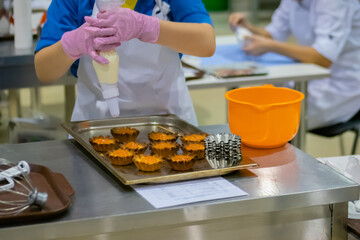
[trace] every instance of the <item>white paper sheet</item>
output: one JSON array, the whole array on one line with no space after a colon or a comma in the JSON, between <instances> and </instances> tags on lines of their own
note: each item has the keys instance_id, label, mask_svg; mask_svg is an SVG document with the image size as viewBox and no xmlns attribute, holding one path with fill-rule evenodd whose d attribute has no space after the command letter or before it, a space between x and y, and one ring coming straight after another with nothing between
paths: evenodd
<instances>
[{"instance_id":1,"label":"white paper sheet","mask_svg":"<svg viewBox=\"0 0 360 240\"><path fill-rule=\"evenodd\" d=\"M203 201L242 196L247 196L248 194L220 176L215 178L207 178L198 180L170 183L158 185L136 185L132 186L137 192L156 208L160 208L173 206Z\"/></svg>"}]
</instances>

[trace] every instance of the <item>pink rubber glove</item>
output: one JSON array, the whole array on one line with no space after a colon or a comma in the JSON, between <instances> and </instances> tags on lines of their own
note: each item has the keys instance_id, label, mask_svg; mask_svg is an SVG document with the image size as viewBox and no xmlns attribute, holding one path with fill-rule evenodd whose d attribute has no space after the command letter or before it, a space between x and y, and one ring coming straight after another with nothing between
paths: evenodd
<instances>
[{"instance_id":1,"label":"pink rubber glove","mask_svg":"<svg viewBox=\"0 0 360 240\"><path fill-rule=\"evenodd\" d=\"M121 43L111 43L111 41L105 41L102 39L112 38L116 32L116 28L103 28L93 27L88 24L89 23L85 23L75 30L64 33L60 41L62 45L63 49L71 58L76 59L80 58L83 54L87 54L96 61L101 64L106 64L110 62L107 59L99 55L97 51L109 51L119 46ZM100 38L101 42L106 42L106 44L97 43L95 47L95 40Z\"/></svg>"},{"instance_id":2,"label":"pink rubber glove","mask_svg":"<svg viewBox=\"0 0 360 240\"><path fill-rule=\"evenodd\" d=\"M144 42L155 43L158 41L160 30L160 20L156 17L148 16L126 8L118 8L114 10L106 12L102 12L97 15L97 19L88 17L85 17L85 21L94 27L106 28L107 27L113 27L117 30L115 35L106 39L95 39L95 47L105 43L110 44L117 42L129 41L130 40L136 38Z\"/></svg>"}]
</instances>

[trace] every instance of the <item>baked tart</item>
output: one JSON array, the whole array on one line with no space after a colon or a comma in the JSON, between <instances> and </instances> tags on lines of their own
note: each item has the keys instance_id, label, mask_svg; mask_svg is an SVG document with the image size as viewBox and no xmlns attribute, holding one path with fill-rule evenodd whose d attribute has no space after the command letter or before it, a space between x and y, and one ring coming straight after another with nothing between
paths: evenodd
<instances>
[{"instance_id":1,"label":"baked tart","mask_svg":"<svg viewBox=\"0 0 360 240\"><path fill-rule=\"evenodd\" d=\"M160 156L140 155L135 155L134 160L134 162L138 169L142 171L149 172L156 171L160 169L163 163L163 161L161 157Z\"/></svg>"},{"instance_id":2,"label":"baked tart","mask_svg":"<svg viewBox=\"0 0 360 240\"><path fill-rule=\"evenodd\" d=\"M182 145L182 149L184 154L187 155L191 155L195 157L195 159L201 159L205 158L205 144L203 143L189 143L185 145Z\"/></svg>"},{"instance_id":3,"label":"baked tart","mask_svg":"<svg viewBox=\"0 0 360 240\"><path fill-rule=\"evenodd\" d=\"M107 156L113 165L118 165L122 166L131 164L133 161L134 154L132 151L125 149L120 148L115 150L114 150L107 153Z\"/></svg>"},{"instance_id":4,"label":"baked tart","mask_svg":"<svg viewBox=\"0 0 360 240\"><path fill-rule=\"evenodd\" d=\"M124 148L129 150L133 152L135 153L133 154L144 154L144 153L146 150L148 145L146 143L138 142L132 142L134 141L123 144L123 146Z\"/></svg>"},{"instance_id":5,"label":"baked tart","mask_svg":"<svg viewBox=\"0 0 360 240\"><path fill-rule=\"evenodd\" d=\"M101 136L96 136L92 138L89 138L89 141L95 151L100 152L106 152L112 150L116 148L116 141L112 138L110 136L106 136L100 135Z\"/></svg>"},{"instance_id":6,"label":"baked tart","mask_svg":"<svg viewBox=\"0 0 360 240\"><path fill-rule=\"evenodd\" d=\"M113 137L117 142L122 143L126 143L130 142L135 141L137 137L139 134L139 130L129 127L115 127L110 130Z\"/></svg>"},{"instance_id":7,"label":"baked tart","mask_svg":"<svg viewBox=\"0 0 360 240\"><path fill-rule=\"evenodd\" d=\"M190 143L203 143L205 142L205 138L209 135L207 134L188 134L190 135L185 135L180 138L182 143L185 145L189 144Z\"/></svg>"},{"instance_id":8,"label":"baked tart","mask_svg":"<svg viewBox=\"0 0 360 240\"><path fill-rule=\"evenodd\" d=\"M150 148L153 155L158 155L166 159L168 159L177 154L177 152L180 146L175 142L155 142L150 145Z\"/></svg>"},{"instance_id":9,"label":"baked tart","mask_svg":"<svg viewBox=\"0 0 360 240\"><path fill-rule=\"evenodd\" d=\"M188 155L175 155L177 156L173 156L169 162L170 165L173 170L182 171L186 171L192 169L194 165L195 161L195 160L194 156Z\"/></svg>"},{"instance_id":10,"label":"baked tart","mask_svg":"<svg viewBox=\"0 0 360 240\"><path fill-rule=\"evenodd\" d=\"M148 138L151 143L162 142L160 141L175 142L177 139L177 135L175 134L170 133L156 132L152 131L152 132L148 134Z\"/></svg>"}]
</instances>

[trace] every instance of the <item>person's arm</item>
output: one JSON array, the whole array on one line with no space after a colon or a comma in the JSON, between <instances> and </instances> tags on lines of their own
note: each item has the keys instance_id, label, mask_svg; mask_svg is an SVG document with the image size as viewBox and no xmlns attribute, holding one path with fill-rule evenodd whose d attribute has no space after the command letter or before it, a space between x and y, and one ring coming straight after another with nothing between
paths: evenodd
<instances>
[{"instance_id":1,"label":"person's arm","mask_svg":"<svg viewBox=\"0 0 360 240\"><path fill-rule=\"evenodd\" d=\"M74 63L75 59L71 58L68 54L65 53L59 40L58 42L52 45L41 50L35 54L35 59L34 59L36 74L39 80L46 83L52 82L61 77L69 70L70 66Z\"/></svg>"},{"instance_id":2,"label":"person's arm","mask_svg":"<svg viewBox=\"0 0 360 240\"><path fill-rule=\"evenodd\" d=\"M331 66L332 62L328 59L322 55L314 48L310 46L302 46L297 44L282 42L277 41L259 36L250 36L246 38L247 44L242 48L246 53L252 55L261 55L267 52L274 52L297 60L304 63L313 63L327 68Z\"/></svg>"},{"instance_id":3,"label":"person's arm","mask_svg":"<svg viewBox=\"0 0 360 240\"><path fill-rule=\"evenodd\" d=\"M121 43L106 42L108 43L103 44L103 39L107 40L112 37L116 30L112 28L101 28L91 27L86 23L74 30L64 33L60 40L54 44L39 51L35 56L35 66L37 77L43 82L51 82L56 80L65 74L76 59L80 58L82 55L87 54L96 61L102 64L108 63L107 59L99 55L99 51L108 51L116 48ZM95 47L94 39L99 39L99 43Z\"/></svg>"},{"instance_id":4,"label":"person's arm","mask_svg":"<svg viewBox=\"0 0 360 240\"><path fill-rule=\"evenodd\" d=\"M252 24L248 21L245 15L245 14L238 12L234 13L233 13L229 16L229 20L230 27L232 31L235 31L237 27L241 27L246 28L254 34L262 36L268 38L272 38L272 37L269 32L265 29Z\"/></svg>"},{"instance_id":5,"label":"person's arm","mask_svg":"<svg viewBox=\"0 0 360 240\"><path fill-rule=\"evenodd\" d=\"M114 37L107 40L97 39L94 40L96 46L104 41L119 42L128 41L135 38L148 43L156 43L170 48L181 53L203 57L207 57L212 56L215 50L215 36L213 27L209 24L205 23L195 23L173 22L161 20L153 16L148 16L126 8L120 8L113 11L100 13L97 15L97 19L88 17L84 17L87 23L94 27L102 28L106 27L116 29L116 33Z\"/></svg>"},{"instance_id":6,"label":"person's arm","mask_svg":"<svg viewBox=\"0 0 360 240\"><path fill-rule=\"evenodd\" d=\"M216 46L215 41L215 36L213 27L209 24L205 23L200 24L196 23L181 23L165 21L160 21L160 32L159 37L157 43L164 46L168 47L180 53L202 57L209 57L213 55L215 51Z\"/></svg>"},{"instance_id":7,"label":"person's arm","mask_svg":"<svg viewBox=\"0 0 360 240\"><path fill-rule=\"evenodd\" d=\"M252 24L248 23L247 28L248 29L253 33L257 35L258 35L268 38L272 39L272 37L270 33L264 28L256 26Z\"/></svg>"},{"instance_id":8,"label":"person's arm","mask_svg":"<svg viewBox=\"0 0 360 240\"><path fill-rule=\"evenodd\" d=\"M158 44L163 45L185 54L189 54L197 56L205 57L213 55L215 48L215 38L214 31L211 25L207 24L183 23L176 23L164 21L161 21L160 28L160 32L158 40ZM69 55L75 53L70 51L66 54L60 40L55 44L45 48L35 54L35 68L37 76L42 82L51 82L56 80L65 74L77 58ZM105 43L98 43L105 40L105 36L104 38L99 37L95 48L100 49L114 47L115 42ZM86 45L84 41L71 41L76 42ZM94 52L94 57L96 57Z\"/></svg>"},{"instance_id":9,"label":"person's arm","mask_svg":"<svg viewBox=\"0 0 360 240\"><path fill-rule=\"evenodd\" d=\"M69 0L65 1L61 0L52 0L47 12L47 19L42 30L40 39L37 44L35 51L36 51L34 59L35 70L39 80L45 83L49 83L56 80L65 74L70 69L71 64L76 60L67 55L61 45L60 40L64 34L80 27L77 21L78 13L76 10L79 6L77 0Z\"/></svg>"},{"instance_id":10,"label":"person's arm","mask_svg":"<svg viewBox=\"0 0 360 240\"><path fill-rule=\"evenodd\" d=\"M332 62L321 54L311 46L303 46L296 44L289 43L276 41L272 41L272 43L269 48L269 51L278 53L279 54L298 60L301 62L306 63L313 63L323 67L328 68L331 66Z\"/></svg>"},{"instance_id":11,"label":"person's arm","mask_svg":"<svg viewBox=\"0 0 360 240\"><path fill-rule=\"evenodd\" d=\"M279 7L275 11L272 17L270 24L265 27L266 28L259 27L250 23L247 19L246 14L239 12L232 13L229 17L229 21L230 27L234 32L236 29L236 27L240 26L246 28L252 32L253 34L272 39L279 41L286 41L288 37L289 37L291 33L289 24L290 20L289 18L290 14L291 5L295 3L293 1L282 0Z\"/></svg>"}]
</instances>

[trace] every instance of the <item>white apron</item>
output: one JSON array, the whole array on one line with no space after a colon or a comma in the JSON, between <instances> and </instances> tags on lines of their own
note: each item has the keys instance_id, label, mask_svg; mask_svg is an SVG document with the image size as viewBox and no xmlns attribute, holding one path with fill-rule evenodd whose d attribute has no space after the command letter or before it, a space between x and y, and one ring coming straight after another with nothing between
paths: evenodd
<instances>
[{"instance_id":1,"label":"white apron","mask_svg":"<svg viewBox=\"0 0 360 240\"><path fill-rule=\"evenodd\" d=\"M120 110L120 117L148 115L170 114L174 114L194 125L197 125L197 120L185 79L178 53L166 47L156 44L144 43L137 39L134 39L127 42L122 42L121 46L115 49L119 55L118 87L120 94L118 98ZM80 60L78 71L77 97L71 121L78 121L96 119L111 118L107 103L103 98L101 88L92 64L92 59L87 55L83 55ZM167 3L157 0L153 12L153 16L157 16L159 19L168 20L167 15L171 9ZM95 3L92 16L96 17L98 10Z\"/></svg>"}]
</instances>

